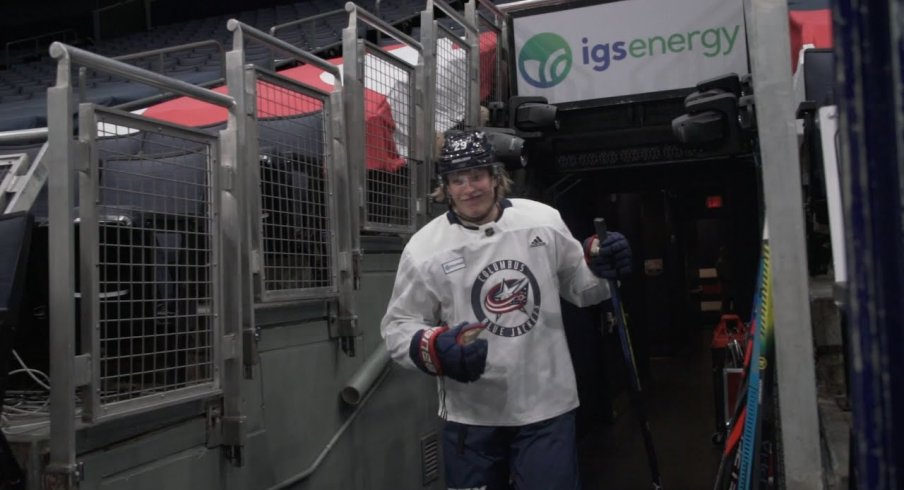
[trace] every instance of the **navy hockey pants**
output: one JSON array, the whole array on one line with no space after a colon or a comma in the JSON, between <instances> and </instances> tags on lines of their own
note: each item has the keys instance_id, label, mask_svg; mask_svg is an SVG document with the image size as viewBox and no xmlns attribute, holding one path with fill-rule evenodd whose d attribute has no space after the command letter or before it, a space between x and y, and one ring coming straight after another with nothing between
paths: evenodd
<instances>
[{"instance_id":1,"label":"navy hockey pants","mask_svg":"<svg viewBox=\"0 0 904 490\"><path fill-rule=\"evenodd\" d=\"M503 490L581 490L575 435L575 412L571 411L557 417L520 427L498 427L476 426L446 422L443 433L443 455L445 463L446 484L448 489Z\"/></svg>"}]
</instances>

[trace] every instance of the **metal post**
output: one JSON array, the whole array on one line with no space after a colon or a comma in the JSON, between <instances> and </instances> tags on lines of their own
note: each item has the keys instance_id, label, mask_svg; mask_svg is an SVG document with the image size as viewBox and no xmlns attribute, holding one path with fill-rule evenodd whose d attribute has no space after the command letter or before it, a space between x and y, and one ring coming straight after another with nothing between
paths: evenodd
<instances>
[{"instance_id":1,"label":"metal post","mask_svg":"<svg viewBox=\"0 0 904 490\"><path fill-rule=\"evenodd\" d=\"M48 488L71 488L76 481L74 364L75 318L74 282L75 278L73 206L74 188L74 171L70 163L73 130L71 80L71 63L68 55L58 58L56 85L48 89L47 105L48 111L48 149L49 175L48 184L49 210L49 264L50 348L50 381L53 388L50 394L50 460L47 468Z\"/></svg>"},{"instance_id":2,"label":"metal post","mask_svg":"<svg viewBox=\"0 0 904 490\"><path fill-rule=\"evenodd\" d=\"M90 367L89 383L82 396L82 420L93 423L100 414L100 361L101 355L99 310L99 275L100 245L99 238L100 234L97 208L100 203L100 196L98 186L99 178L95 141L98 128L98 124L93 104L83 103L79 107L79 123L78 138L80 146L86 151L78 172L79 200L79 289L81 293L81 355L87 355ZM80 75L85 71L81 68Z\"/></svg>"},{"instance_id":3,"label":"metal post","mask_svg":"<svg viewBox=\"0 0 904 490\"><path fill-rule=\"evenodd\" d=\"M235 106L230 108L227 126L220 134L220 215L216 220L221 230L221 253L217 262L220 281L220 304L217 310L223 313L219 318L222 329L222 384L224 397L223 418L223 442L228 448L227 455L236 466L243 466L242 450L246 437L245 417L242 412L241 386L244 374L243 355L243 334L248 329L253 329L253 304L250 272L250 251L248 246L249 228L245 198L245 175L242 169L256 162L242 161L246 155L241 151L246 141L247 118L249 113L253 115L253 104L249 105L245 82L244 53L239 42L237 47L226 54L226 72L229 91L235 101Z\"/></svg>"},{"instance_id":4,"label":"metal post","mask_svg":"<svg viewBox=\"0 0 904 490\"><path fill-rule=\"evenodd\" d=\"M802 199L792 88L787 0L745 0L745 6L760 145L766 214L768 222L773 270L775 337L779 404L786 485L789 490L824 488L817 407L813 339L810 313Z\"/></svg>"},{"instance_id":5,"label":"metal post","mask_svg":"<svg viewBox=\"0 0 904 490\"><path fill-rule=\"evenodd\" d=\"M469 0L465 5L466 12L463 19L474 28L472 29L466 29L467 34L466 39L470 46L469 75L470 80L469 89L469 102L471 118L467 123L473 127L482 125L480 119L481 97L481 61L480 38L476 0Z\"/></svg>"},{"instance_id":6,"label":"metal post","mask_svg":"<svg viewBox=\"0 0 904 490\"><path fill-rule=\"evenodd\" d=\"M432 165L434 160L436 139L435 112L437 65L436 34L436 26L433 8L428 3L428 8L422 11L420 18L423 61L423 84L425 121L425 134L424 147L427 161L429 165L425 172L428 176L426 181L428 190L433 173Z\"/></svg>"},{"instance_id":7,"label":"metal post","mask_svg":"<svg viewBox=\"0 0 904 490\"><path fill-rule=\"evenodd\" d=\"M346 190L347 201L338 205L338 227L337 239L339 247L339 296L336 328L330 332L338 336L353 336L357 328L356 301L356 264L360 254L360 224L362 219L364 196L365 138L364 75L364 44L358 37L358 9L349 9L349 25L343 29L343 45L342 110L344 114L344 150L345 161L334 160L334 175L336 188Z\"/></svg>"},{"instance_id":8,"label":"metal post","mask_svg":"<svg viewBox=\"0 0 904 490\"><path fill-rule=\"evenodd\" d=\"M260 234L251 230L260 226L260 201L257 197L260 191L260 159L257 114L257 73L254 67L246 64L244 53L245 37L253 30L252 36L262 36L264 41L279 41L264 33L231 18L226 28L233 32L233 48L226 68L227 82L232 97L236 100L235 123L235 140L241 143L235 148L237 163L235 171L242 188L239 203L242 216L243 247L240 267L242 276L247 278L242 284L241 298L243 319L241 329L245 378L250 379L257 357L257 329L254 318L254 298L263 292L258 290L262 283L263 268L261 260Z\"/></svg>"},{"instance_id":9,"label":"metal post","mask_svg":"<svg viewBox=\"0 0 904 490\"><path fill-rule=\"evenodd\" d=\"M426 111L428 88L426 81L429 70L426 65L426 58L422 50L415 68L414 83L415 88L413 122L411 126L414 133L409 150L411 158L419 163L417 179L414 183L417 228L426 223L428 208L430 175L432 175L432 169L428 162L432 162L432 158L427 149L433 145L427 145L428 141L435 139L433 133L432 118L428 116Z\"/></svg>"}]
</instances>

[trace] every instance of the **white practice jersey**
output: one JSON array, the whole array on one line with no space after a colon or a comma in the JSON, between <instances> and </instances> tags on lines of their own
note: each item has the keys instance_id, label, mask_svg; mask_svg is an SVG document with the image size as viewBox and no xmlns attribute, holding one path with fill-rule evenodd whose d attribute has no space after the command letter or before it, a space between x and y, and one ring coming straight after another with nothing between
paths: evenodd
<instances>
[{"instance_id":1,"label":"white practice jersey","mask_svg":"<svg viewBox=\"0 0 904 490\"><path fill-rule=\"evenodd\" d=\"M585 262L581 244L572 236L556 210L544 204L524 199L503 200L504 208L499 220L477 227L464 226L448 214L435 218L412 237L402 254L392 296L380 329L392 359L404 366L416 368L409 356L410 341L417 330L442 324L453 326L463 322L484 322L488 328L479 336L489 342L485 374L474 383L460 383L444 377L444 403L448 420L471 425L519 426L555 417L578 406L576 383L562 321L559 296L579 306L595 304L609 297L608 283L592 274Z\"/></svg>"}]
</instances>

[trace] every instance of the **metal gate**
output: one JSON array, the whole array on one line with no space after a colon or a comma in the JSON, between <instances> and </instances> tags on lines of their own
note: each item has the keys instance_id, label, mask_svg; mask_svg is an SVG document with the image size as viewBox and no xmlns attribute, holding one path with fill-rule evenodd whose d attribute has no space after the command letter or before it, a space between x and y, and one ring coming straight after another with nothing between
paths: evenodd
<instances>
[{"instance_id":1,"label":"metal gate","mask_svg":"<svg viewBox=\"0 0 904 490\"><path fill-rule=\"evenodd\" d=\"M222 334L216 313L218 308L216 270L219 265L217 240L218 190L218 138L205 133L94 105L81 106L79 134L88 145L87 171L82 174L79 189L79 278L82 354L89 356L92 366L82 417L90 421L219 393L217 337Z\"/></svg>"},{"instance_id":2,"label":"metal gate","mask_svg":"<svg viewBox=\"0 0 904 490\"><path fill-rule=\"evenodd\" d=\"M502 102L508 99L509 64L508 35L508 28L505 15L490 0L469 0L466 5L466 18L473 21L476 27L478 39L479 59L480 106L489 109L490 103L495 101Z\"/></svg>"},{"instance_id":3,"label":"metal gate","mask_svg":"<svg viewBox=\"0 0 904 490\"><path fill-rule=\"evenodd\" d=\"M259 152L259 186L255 186L258 195L251 195L251 206L259 206L259 212L251 212L256 217L253 248L260 251L259 291L263 300L334 296L337 292L336 194L330 168L333 155L330 146L333 136L330 122L334 111L328 94L305 86L284 76L255 67L253 80L257 96L257 136Z\"/></svg>"},{"instance_id":4,"label":"metal gate","mask_svg":"<svg viewBox=\"0 0 904 490\"><path fill-rule=\"evenodd\" d=\"M474 60L479 51L476 42L476 29L464 16L442 0L429 0L421 14L421 36L425 57L424 91L426 95L426 123L432 132L424 140L425 150L429 164L430 178L424 179L428 186L432 182L434 158L441 146L444 133L450 129L465 127L476 127L479 123L479 78L477 73L478 65ZM436 10L447 16L442 23L436 20Z\"/></svg>"},{"instance_id":5,"label":"metal gate","mask_svg":"<svg viewBox=\"0 0 904 490\"><path fill-rule=\"evenodd\" d=\"M223 169L233 175L236 158L234 98L56 42L49 51L58 64L56 85L48 89L49 235L50 375L50 457L47 473L71 485L76 472L75 422L80 402L82 420L92 423L202 398L225 396L224 426L235 418L236 354L242 350L238 298L225 299L224 276L241 282L245 275L236 258L241 247L222 247L243 242L238 228L221 229L221 224L236 221L235 209L223 205L234 200L229 179L223 179ZM90 104L79 104L77 132L73 122L73 64L127 78L176 94L192 97L228 109L230 122L225 129L214 134ZM224 444L239 444L238 438L224 437Z\"/></svg>"},{"instance_id":6,"label":"metal gate","mask_svg":"<svg viewBox=\"0 0 904 490\"><path fill-rule=\"evenodd\" d=\"M420 59L422 52L421 44L368 12L352 4L348 4L349 24L343 34L344 77L349 138L349 159L352 175L360 179L363 196L361 229L369 231L397 233L413 233L417 228L419 163L423 161L419 121L423 118L422 102L416 99L416 88L420 83L419 67L405 60L399 53L392 54L373 44L358 38L359 21L395 39L414 52L412 57Z\"/></svg>"}]
</instances>

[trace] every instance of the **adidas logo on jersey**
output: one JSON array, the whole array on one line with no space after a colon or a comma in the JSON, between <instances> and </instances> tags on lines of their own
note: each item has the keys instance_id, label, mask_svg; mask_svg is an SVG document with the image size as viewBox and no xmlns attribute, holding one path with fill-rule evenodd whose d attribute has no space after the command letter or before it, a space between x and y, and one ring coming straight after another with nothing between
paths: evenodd
<instances>
[{"instance_id":1,"label":"adidas logo on jersey","mask_svg":"<svg viewBox=\"0 0 904 490\"><path fill-rule=\"evenodd\" d=\"M539 236L535 236L533 240L531 241L529 246L533 248L533 247L546 246L546 242L542 240Z\"/></svg>"}]
</instances>

